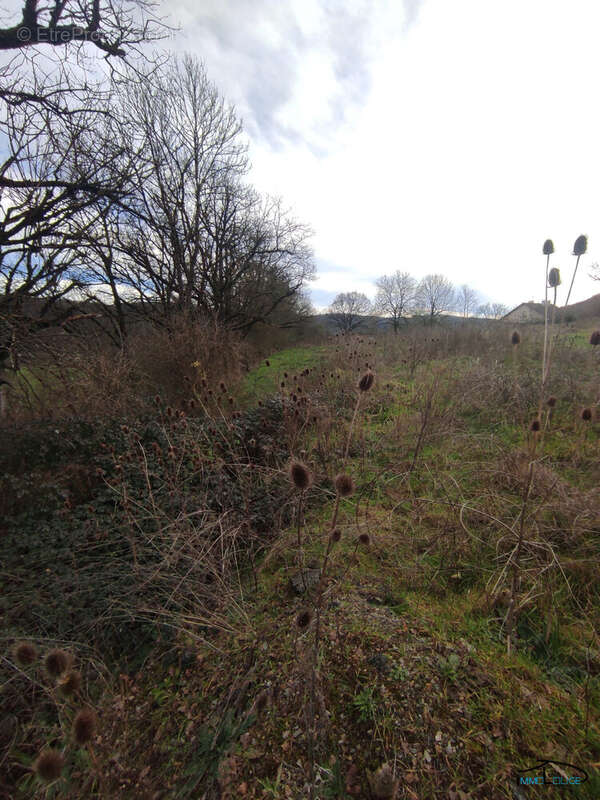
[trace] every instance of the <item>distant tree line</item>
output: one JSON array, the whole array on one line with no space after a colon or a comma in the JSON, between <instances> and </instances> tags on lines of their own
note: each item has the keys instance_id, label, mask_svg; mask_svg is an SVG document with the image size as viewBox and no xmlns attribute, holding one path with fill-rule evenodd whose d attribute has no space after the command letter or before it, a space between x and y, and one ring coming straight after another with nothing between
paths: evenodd
<instances>
[{"instance_id":1,"label":"distant tree line","mask_svg":"<svg viewBox=\"0 0 600 800\"><path fill-rule=\"evenodd\" d=\"M457 288L442 274L429 274L418 280L407 272L397 271L393 274L380 276L375 282L377 292L373 303L363 292L344 292L337 295L329 307L329 312L338 328L347 334L359 327L365 316L376 314L389 318L392 323L394 331L398 332L404 319L410 316L423 315L431 320L445 313L457 313L466 318L474 316L489 318L499 318L508 312L506 306L498 303L491 303L480 304L477 292L465 284Z\"/></svg>"},{"instance_id":2,"label":"distant tree line","mask_svg":"<svg viewBox=\"0 0 600 800\"><path fill-rule=\"evenodd\" d=\"M73 315L70 300L87 301L91 315L119 345L126 341L132 321L140 318L168 328L172 319L182 313L214 320L244 334L260 321L288 326L310 310L303 288L314 272L310 229L292 216L279 199L260 195L248 181L249 163L241 123L195 59L144 58L140 46L165 34L165 28L153 15L153 4L138 0L63 0L41 6L28 0L23 4L21 24L0 30L0 48L15 53L0 73L0 132L6 148L0 164L0 320L4 342L14 337L16 329L56 324ZM95 73L82 67L86 54L102 51L110 68ZM59 33L71 57L61 62L63 51L51 46Z\"/></svg>"}]
</instances>

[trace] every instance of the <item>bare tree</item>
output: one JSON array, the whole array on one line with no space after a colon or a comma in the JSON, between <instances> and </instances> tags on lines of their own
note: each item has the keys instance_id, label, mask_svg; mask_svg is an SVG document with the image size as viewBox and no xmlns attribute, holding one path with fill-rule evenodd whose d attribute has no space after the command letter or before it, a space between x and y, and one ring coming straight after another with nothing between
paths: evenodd
<instances>
[{"instance_id":1,"label":"bare tree","mask_svg":"<svg viewBox=\"0 0 600 800\"><path fill-rule=\"evenodd\" d=\"M273 318L276 310L301 308L299 297L304 284L313 274L312 252L307 242L312 232L285 211L280 200L261 196L244 181L247 170L246 146L237 117L208 80L202 66L190 57L153 73L150 79L130 83L122 101L121 117L127 121L129 135L141 148L135 162L136 187L125 208L117 207L104 224L110 232L94 259L95 276L103 283L108 283L115 298L115 311L123 305L163 322L179 312L202 313L244 333L257 323Z\"/></svg>"},{"instance_id":2,"label":"bare tree","mask_svg":"<svg viewBox=\"0 0 600 800\"><path fill-rule=\"evenodd\" d=\"M477 313L482 317L487 318L485 319L493 317L491 304L489 303L480 304L477 309Z\"/></svg>"},{"instance_id":3,"label":"bare tree","mask_svg":"<svg viewBox=\"0 0 600 800\"><path fill-rule=\"evenodd\" d=\"M418 304L421 309L428 314L431 319L451 309L454 303L455 297L453 284L444 276L440 274L428 274L419 283L416 294Z\"/></svg>"},{"instance_id":4,"label":"bare tree","mask_svg":"<svg viewBox=\"0 0 600 800\"><path fill-rule=\"evenodd\" d=\"M156 58L148 59L141 45L166 35L166 28L154 15L155 4L146 0L55 0L42 5L36 0L23 0L19 19L14 19L14 24L0 29L0 50L16 53L0 66L0 132L9 142L17 135L18 145L0 165L0 189L29 188L68 189L74 192L98 192L97 184L88 182L77 174L70 176L65 170L59 179L52 174L35 174L31 153L40 146L40 140L50 140L60 135L62 142L53 141L55 147L75 135L74 129L80 131L82 117L94 127L103 122L91 123L88 116L93 112L99 116L108 113L108 100L116 82L121 79L116 65L134 56L147 64L157 64ZM92 51L106 53L101 65L85 57ZM44 217L44 207L35 208L36 219ZM58 53L56 45L67 45Z\"/></svg>"},{"instance_id":5,"label":"bare tree","mask_svg":"<svg viewBox=\"0 0 600 800\"><path fill-rule=\"evenodd\" d=\"M335 324L342 333L349 333L361 325L363 321L363 317L371 312L372 308L371 302L367 296L363 293L354 291L352 292L338 294L334 299L329 308L329 312L332 317Z\"/></svg>"},{"instance_id":6,"label":"bare tree","mask_svg":"<svg viewBox=\"0 0 600 800\"><path fill-rule=\"evenodd\" d=\"M491 303L491 316L496 319L503 317L508 311L507 306L501 303Z\"/></svg>"},{"instance_id":7,"label":"bare tree","mask_svg":"<svg viewBox=\"0 0 600 800\"><path fill-rule=\"evenodd\" d=\"M0 313L9 328L17 318L23 323L48 324L41 318L78 284L76 251L97 215L110 204L122 202L130 188L131 169L124 168L125 162L133 160L131 138L116 131L123 123L111 113L111 100L117 82L101 70L94 75L84 57L89 48L120 61L132 53L141 54L138 45L164 35L164 27L153 15L153 3L142 0L57 0L42 4L34 0L24 0L14 24L0 29L0 49L14 53L0 68L0 137L4 143L3 159L0 163ZM69 45L58 53L56 45Z\"/></svg>"},{"instance_id":8,"label":"bare tree","mask_svg":"<svg viewBox=\"0 0 600 800\"><path fill-rule=\"evenodd\" d=\"M464 283L459 288L457 292L457 302L459 310L460 310L465 318L468 318L473 310L478 299L477 292Z\"/></svg>"},{"instance_id":9,"label":"bare tree","mask_svg":"<svg viewBox=\"0 0 600 800\"><path fill-rule=\"evenodd\" d=\"M122 204L134 186L132 164L136 156L122 121L107 111L107 105L95 108L96 96L85 99L82 91L80 108L65 117L53 115L52 110L41 107L9 107L5 119L9 133L6 162L0 166L0 176L10 175L0 189L0 315L13 341L18 329L19 336L27 330L37 329L64 321L71 312L63 301L75 289L82 288L82 244L92 238L98 221L113 204Z\"/></svg>"},{"instance_id":10,"label":"bare tree","mask_svg":"<svg viewBox=\"0 0 600 800\"><path fill-rule=\"evenodd\" d=\"M153 13L157 3L140 0L119 1L107 0L56 0L41 5L37 0L24 0L20 13L20 18L11 26L0 28L0 50L24 50L37 45L62 46L72 43L90 42L98 49L110 56L124 57L130 49L147 41L161 37L165 34Z\"/></svg>"},{"instance_id":11,"label":"bare tree","mask_svg":"<svg viewBox=\"0 0 600 800\"><path fill-rule=\"evenodd\" d=\"M377 310L392 318L394 332L398 331L401 319L413 305L415 297L416 281L409 273L397 271L391 275L384 275L376 280L377 292L375 303Z\"/></svg>"}]
</instances>

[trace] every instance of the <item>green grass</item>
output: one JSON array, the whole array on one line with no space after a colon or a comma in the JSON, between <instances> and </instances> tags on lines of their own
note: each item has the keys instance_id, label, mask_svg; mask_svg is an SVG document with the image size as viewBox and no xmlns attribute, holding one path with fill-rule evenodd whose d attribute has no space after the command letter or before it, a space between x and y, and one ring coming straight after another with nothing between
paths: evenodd
<instances>
[{"instance_id":1,"label":"green grass","mask_svg":"<svg viewBox=\"0 0 600 800\"><path fill-rule=\"evenodd\" d=\"M306 368L313 368L321 362L328 349L323 346L309 346L305 347L294 347L279 351L271 355L248 373L244 380L240 390L240 402L245 405L250 405L261 399L278 391L281 381L285 380L284 375L287 371L290 381L293 375L297 375Z\"/></svg>"}]
</instances>

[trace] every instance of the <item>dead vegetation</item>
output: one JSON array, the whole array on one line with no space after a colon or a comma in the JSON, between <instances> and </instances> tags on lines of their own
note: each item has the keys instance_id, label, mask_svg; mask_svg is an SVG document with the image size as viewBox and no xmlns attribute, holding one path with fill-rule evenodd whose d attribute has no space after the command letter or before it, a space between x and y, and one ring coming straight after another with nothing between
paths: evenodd
<instances>
[{"instance_id":1,"label":"dead vegetation","mask_svg":"<svg viewBox=\"0 0 600 800\"><path fill-rule=\"evenodd\" d=\"M7 650L3 665L9 724L1 736L8 770L4 790L20 796L51 791L67 797L398 797L509 798L516 792L517 770L542 755L586 767L598 761L599 600L595 579L599 555L597 379L586 348L567 339L557 342L545 392L557 402L544 406L538 430L530 429L537 411L543 338L534 326L521 330L518 360L514 360L509 330L438 329L421 344L422 360L399 357L415 346L411 335L383 342L360 337L339 337L320 352L317 366L299 368L268 362L259 368L277 389L252 409L239 403L245 392L234 372L217 378L195 365L174 379L182 393L146 401L117 424L67 429L45 453L46 483L35 486L52 521L42 529L23 485L33 477L20 454L48 439L49 427L22 429L2 468L9 495L3 543L13 587L4 601ZM70 762L66 722L78 709L47 705L33 664L18 666L12 654L15 640L40 650L57 645L80 653L85 707L98 719L81 753ZM68 760L48 790L34 764L48 746ZM581 404L594 409L591 420L581 420ZM580 791L596 792L594 775ZM580 371L574 391L573 364Z\"/></svg>"}]
</instances>

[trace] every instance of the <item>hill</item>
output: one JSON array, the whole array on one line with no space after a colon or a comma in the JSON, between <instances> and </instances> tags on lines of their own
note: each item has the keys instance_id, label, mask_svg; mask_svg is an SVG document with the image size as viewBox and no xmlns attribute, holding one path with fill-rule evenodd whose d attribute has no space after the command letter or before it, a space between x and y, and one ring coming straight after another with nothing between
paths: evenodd
<instances>
[{"instance_id":1,"label":"hill","mask_svg":"<svg viewBox=\"0 0 600 800\"><path fill-rule=\"evenodd\" d=\"M572 321L582 321L594 318L600 318L600 293L582 301L569 305L565 311L565 317L567 322ZM559 320L562 316L562 310L558 315Z\"/></svg>"}]
</instances>

